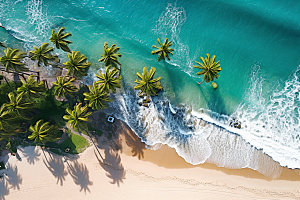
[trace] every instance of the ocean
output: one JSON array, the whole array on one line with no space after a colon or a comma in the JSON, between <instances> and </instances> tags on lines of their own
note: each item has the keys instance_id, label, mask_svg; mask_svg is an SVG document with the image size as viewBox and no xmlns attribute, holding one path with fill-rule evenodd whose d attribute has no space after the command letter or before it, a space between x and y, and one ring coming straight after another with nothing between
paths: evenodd
<instances>
[{"instance_id":1,"label":"ocean","mask_svg":"<svg viewBox=\"0 0 300 200\"><path fill-rule=\"evenodd\" d=\"M292 168L300 168L300 25L300 1L294 0L277 1L273 0L181 0L176 1L156 0L149 1L141 0L109 0L0 0L0 22L6 29L0 29L0 39L10 47L28 49L48 41L52 29L57 29L63 26L74 35L70 39L74 43L69 47L73 50L80 51L88 57L92 66L84 82L91 83L95 78L94 74L104 66L97 62L103 52L103 45L106 40L109 45L114 44L120 47L124 90L115 95L115 101L106 112L126 121L141 139L153 148L165 143L174 149L189 163L196 164L207 162L214 163L220 167L237 168L249 167L268 176L276 177L280 175L281 166ZM163 92L157 97L153 98L149 108L140 107L137 103L138 99L136 91L132 91L137 71L141 72L144 66L157 68L156 75L162 77ZM216 56L216 60L220 60L221 68L220 77L216 82L219 86L216 91L207 82L199 86L197 82L202 80L195 75L197 70L191 67L207 53ZM157 43L157 38L164 39L166 36L173 42L174 54L168 62L157 62L157 57L151 54L152 45ZM229 126L233 118L241 122L241 130ZM66 54L57 50L63 62L66 58Z\"/></svg>"}]
</instances>

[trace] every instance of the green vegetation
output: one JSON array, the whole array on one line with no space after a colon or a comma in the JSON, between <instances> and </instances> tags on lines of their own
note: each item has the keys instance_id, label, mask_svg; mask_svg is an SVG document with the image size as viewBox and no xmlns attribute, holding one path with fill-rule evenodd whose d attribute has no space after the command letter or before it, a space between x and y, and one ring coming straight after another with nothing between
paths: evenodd
<instances>
[{"instance_id":1,"label":"green vegetation","mask_svg":"<svg viewBox=\"0 0 300 200\"><path fill-rule=\"evenodd\" d=\"M68 147L70 149L69 153L73 154L77 154L82 152L89 146L89 142L82 136L71 133L68 137L68 138L64 140L64 142L58 145L59 149L64 152L65 152Z\"/></svg>"},{"instance_id":2,"label":"green vegetation","mask_svg":"<svg viewBox=\"0 0 300 200\"><path fill-rule=\"evenodd\" d=\"M11 92L8 94L9 100L9 101L10 102L3 104L7 111L10 112L11 112L18 116L22 116L22 112L31 108L32 107L32 103L26 101L23 94L22 93L18 94L13 93L15 92Z\"/></svg>"},{"instance_id":3,"label":"green vegetation","mask_svg":"<svg viewBox=\"0 0 300 200\"><path fill-rule=\"evenodd\" d=\"M103 90L108 93L110 92L110 90L115 93L117 88L121 88L121 82L122 76L118 75L119 71L120 70L115 69L115 68L111 70L110 71L110 67L106 67L106 71L105 73L101 73L101 71L98 72L98 74L96 74L96 76L99 80L95 82L100 85L100 89Z\"/></svg>"},{"instance_id":4,"label":"green vegetation","mask_svg":"<svg viewBox=\"0 0 300 200\"><path fill-rule=\"evenodd\" d=\"M53 61L56 60L57 62L56 57L51 53L55 50L54 49L53 47L49 47L49 43L44 43L40 46L42 47L36 48L38 47L34 46L34 50L33 50L29 52L29 56L31 59L32 60L36 61L36 64L39 68L41 65L42 62L46 67L49 63L49 61Z\"/></svg>"},{"instance_id":5,"label":"green vegetation","mask_svg":"<svg viewBox=\"0 0 300 200\"><path fill-rule=\"evenodd\" d=\"M63 117L67 122L70 126L76 130L87 130L87 127L86 122L88 121L88 117L92 114L92 112L88 112L88 108L87 105L83 106L82 105L80 102L79 104L75 105L73 110L72 110L68 108L66 109L67 115L64 115Z\"/></svg>"},{"instance_id":6,"label":"green vegetation","mask_svg":"<svg viewBox=\"0 0 300 200\"><path fill-rule=\"evenodd\" d=\"M34 76L32 75L30 75L27 79L26 81L21 80L22 84L22 86L17 89L17 92L23 95L24 95L30 99L34 98L38 98L42 96L45 92L46 90L45 85L43 81L37 82L39 81L34 80Z\"/></svg>"},{"instance_id":7,"label":"green vegetation","mask_svg":"<svg viewBox=\"0 0 300 200\"><path fill-rule=\"evenodd\" d=\"M24 140L30 144L42 145L48 147L53 151L58 152L63 152L67 149L74 154L82 152L89 144L87 140L83 137L67 130L68 134L67 138L63 141L59 141L68 123L74 130L85 134L91 137L91 132L101 137L102 131L94 128L91 124L89 119L93 111L106 108L111 101L110 94L116 92L121 86L122 75L120 75L121 64L118 59L122 56L119 52L120 48L113 44L110 48L106 41L104 44L104 52L98 61L103 62L106 68L105 73L101 73L102 69L96 75L99 80L95 81L91 86L81 85L77 88L73 83L76 79L80 79L86 75L91 65L86 56L77 51L71 51L68 45L73 43L67 39L73 34L64 32L66 28L62 27L56 33L53 29L50 40L56 48L68 52L68 59L65 63L61 64L59 58L53 54L54 48L49 45L49 43L45 43L29 52L29 58L34 61L41 70L43 66L51 65L55 67L64 68L68 69L68 76L58 76L56 82L53 82L51 88L45 87L45 82L39 80L39 76L34 75L25 65L23 60L27 54L17 49L5 48L3 57L0 57L0 63L4 66L0 70L8 73L12 73L17 76L23 76L21 82L10 82L5 74L0 76L0 150L7 149L13 154L16 153L18 144L24 143ZM148 96L143 101L147 106L150 101L149 97L157 95L163 88L160 81L162 77L154 78L157 69L152 66L149 72L145 66L141 75L138 71L137 74L138 79L134 82L138 84L133 88L139 91L139 95ZM205 59L201 57L202 63L195 61L201 66L193 66L202 70L196 75L204 75L202 82L209 82L218 78L221 70L219 62L215 62L215 55L211 59L208 53ZM153 50L152 54L158 54L158 61L167 59L170 60L169 54L173 55L172 42L166 38L163 45L158 38L159 47L152 45L158 50ZM112 138L113 132L109 132L108 138ZM213 88L217 87L216 83L212 83ZM55 98L64 98L62 102ZM4 43L0 43L0 46L5 47Z\"/></svg>"},{"instance_id":8,"label":"green vegetation","mask_svg":"<svg viewBox=\"0 0 300 200\"><path fill-rule=\"evenodd\" d=\"M212 81L215 79L219 79L217 78L221 75L217 74L221 71L220 63L219 62L221 61L215 62L215 55L211 58L209 54L208 53L206 58L200 57L200 58L202 62L203 63L195 61L198 65L192 67L202 70L199 72L197 72L197 75L204 75L203 78L202 82L198 83L199 85L203 83L204 81L207 83ZM214 88L218 87L215 84Z\"/></svg>"},{"instance_id":9,"label":"green vegetation","mask_svg":"<svg viewBox=\"0 0 300 200\"><path fill-rule=\"evenodd\" d=\"M43 144L47 141L47 137L48 139L50 135L49 133L52 127L49 122L43 122L43 120L38 120L34 126L31 125L29 128L29 131L33 133L27 137L29 138L27 139L34 140L34 142L38 144L43 143Z\"/></svg>"},{"instance_id":10,"label":"green vegetation","mask_svg":"<svg viewBox=\"0 0 300 200\"><path fill-rule=\"evenodd\" d=\"M0 108L0 130L7 130L10 125L9 122L10 120L14 119L14 114L10 111L6 110L5 104L4 106L3 104Z\"/></svg>"},{"instance_id":11,"label":"green vegetation","mask_svg":"<svg viewBox=\"0 0 300 200\"><path fill-rule=\"evenodd\" d=\"M114 44L109 48L108 44L106 41L104 44L104 54L102 54L100 60L99 58L98 62L104 62L104 65L107 66L111 66L117 68L118 68L118 65L121 66L121 64L118 60L118 58L122 56L118 51L121 49Z\"/></svg>"},{"instance_id":12,"label":"green vegetation","mask_svg":"<svg viewBox=\"0 0 300 200\"><path fill-rule=\"evenodd\" d=\"M56 100L56 99L52 91L48 91L42 98L35 99L34 115L32 119L33 122L38 121L36 120L42 119L58 126L58 127L62 127L65 126L65 121L63 120L63 116L68 105Z\"/></svg>"},{"instance_id":13,"label":"green vegetation","mask_svg":"<svg viewBox=\"0 0 300 200\"><path fill-rule=\"evenodd\" d=\"M165 38L165 42L162 44L159 39L159 37L157 40L160 46L160 47L155 46L157 45L153 45L152 47L157 49L158 50L153 50L152 52L153 56L155 54L159 55L158 60L158 61L163 60L165 60L166 57L169 61L170 59L169 54L173 55L173 53L174 49L169 48L173 45L171 41L168 41L168 38Z\"/></svg>"},{"instance_id":14,"label":"green vegetation","mask_svg":"<svg viewBox=\"0 0 300 200\"><path fill-rule=\"evenodd\" d=\"M73 51L72 50L72 54L68 54L68 58L69 60L65 63L63 63L65 68L68 70L68 75L74 76L76 78L80 78L87 75L87 72L91 64L87 61L87 57L82 54L78 51L77 52Z\"/></svg>"},{"instance_id":15,"label":"green vegetation","mask_svg":"<svg viewBox=\"0 0 300 200\"><path fill-rule=\"evenodd\" d=\"M65 98L67 94L68 95L72 96L72 94L73 94L78 91L78 90L74 84L72 82L76 79L71 77L65 77L67 76L62 77L58 76L57 79L57 81L52 83L53 85L54 93L56 96Z\"/></svg>"},{"instance_id":16,"label":"green vegetation","mask_svg":"<svg viewBox=\"0 0 300 200\"><path fill-rule=\"evenodd\" d=\"M21 83L19 82L13 82L9 81L5 84L4 83L0 84L0 105L1 105L9 101L8 94L17 88L21 86Z\"/></svg>"},{"instance_id":17,"label":"green vegetation","mask_svg":"<svg viewBox=\"0 0 300 200\"><path fill-rule=\"evenodd\" d=\"M64 33L65 29L63 26L56 34L53 28L52 33L52 34L50 38L50 41L55 45L57 49L61 49L66 52L70 52L71 54L71 51L68 45L72 43L71 41L65 39L73 35L70 33Z\"/></svg>"},{"instance_id":18,"label":"green vegetation","mask_svg":"<svg viewBox=\"0 0 300 200\"><path fill-rule=\"evenodd\" d=\"M160 81L161 79L161 77L155 78L154 77L156 70L156 68L152 67L151 68L149 72L148 72L146 67L143 68L143 72L142 76L138 71L137 74L137 75L140 80L137 80L134 82L138 84L133 89L140 90L139 94L142 95L144 94L148 96L153 96L157 95L158 92L163 89L163 88Z\"/></svg>"},{"instance_id":19,"label":"green vegetation","mask_svg":"<svg viewBox=\"0 0 300 200\"><path fill-rule=\"evenodd\" d=\"M111 102L111 100L109 98L109 94L105 91L99 86L98 86L96 82L94 82L93 85L93 87L89 85L89 92L84 93L82 94L86 97L85 98L84 100L88 101L88 106L94 110L98 110L102 109L106 107L106 102Z\"/></svg>"},{"instance_id":20,"label":"green vegetation","mask_svg":"<svg viewBox=\"0 0 300 200\"><path fill-rule=\"evenodd\" d=\"M14 49L8 48L4 50L4 54L6 54L0 58L0 62L2 63L5 68L6 73L7 72L12 70L18 72L22 71L26 71L28 70L21 61L21 58L22 60L25 56L27 54L17 49Z\"/></svg>"}]
</instances>

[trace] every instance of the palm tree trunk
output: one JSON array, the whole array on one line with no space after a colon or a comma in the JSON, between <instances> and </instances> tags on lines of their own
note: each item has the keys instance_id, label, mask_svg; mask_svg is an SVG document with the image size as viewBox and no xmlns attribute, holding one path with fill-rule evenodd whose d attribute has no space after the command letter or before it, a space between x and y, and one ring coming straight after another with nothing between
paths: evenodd
<instances>
[{"instance_id":1,"label":"palm tree trunk","mask_svg":"<svg viewBox=\"0 0 300 200\"><path fill-rule=\"evenodd\" d=\"M100 156L102 160L103 163L104 159L101 154L98 148L93 139L89 133L90 132L86 131L87 135L91 138L90 139L92 142L97 151Z\"/></svg>"},{"instance_id":2,"label":"palm tree trunk","mask_svg":"<svg viewBox=\"0 0 300 200\"><path fill-rule=\"evenodd\" d=\"M9 82L5 76L3 76L4 79L7 85L11 88L12 88Z\"/></svg>"},{"instance_id":3,"label":"palm tree trunk","mask_svg":"<svg viewBox=\"0 0 300 200\"><path fill-rule=\"evenodd\" d=\"M204 79L199 83L198 81L197 84L200 85L206 80Z\"/></svg>"},{"instance_id":4,"label":"palm tree trunk","mask_svg":"<svg viewBox=\"0 0 300 200\"><path fill-rule=\"evenodd\" d=\"M40 72L39 71L35 72L37 73L37 82L40 82Z\"/></svg>"},{"instance_id":5,"label":"palm tree trunk","mask_svg":"<svg viewBox=\"0 0 300 200\"><path fill-rule=\"evenodd\" d=\"M47 80L44 80L45 86L46 84L47 89L49 89L48 83Z\"/></svg>"}]
</instances>

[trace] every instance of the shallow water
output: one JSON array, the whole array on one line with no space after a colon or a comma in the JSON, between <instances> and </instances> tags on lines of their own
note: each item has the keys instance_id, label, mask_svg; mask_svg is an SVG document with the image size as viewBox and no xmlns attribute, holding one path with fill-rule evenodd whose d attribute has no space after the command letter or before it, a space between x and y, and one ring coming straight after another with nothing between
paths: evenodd
<instances>
[{"instance_id":1,"label":"shallow water","mask_svg":"<svg viewBox=\"0 0 300 200\"><path fill-rule=\"evenodd\" d=\"M196 164L208 161L216 163L220 166L236 168L243 167L259 168L261 156L255 149L261 149L281 165L300 169L300 128L299 115L300 97L299 93L300 35L300 2L295 0L278 1L272 0L228 0L166 1L162 0L144 1L124 1L82 0L78 1L62 0L0 0L0 22L8 31L0 30L0 35L11 47L22 47L27 49L47 41L51 33L51 29L63 26L73 34L71 49L80 51L86 55L93 64L90 75L103 66L97 62L103 50L103 44L106 40L110 44L114 43L121 47L122 74L124 78L124 84L128 91L118 96L118 105L113 104L124 112L118 116L126 120L135 131L149 144L164 143L176 148L177 152L189 162ZM158 75L163 77L164 94L156 99L158 105L153 105L147 110L136 107L136 94L128 90L134 85L135 71L141 71L144 66L156 66ZM196 85L198 79L192 66L194 62L207 53L215 54L222 66L221 77L216 81L220 87L215 91L209 84ZM174 42L175 51L171 61L158 63L155 56L151 56L152 44L156 43L157 37L167 37ZM242 130L237 130L228 126L231 117L239 119L242 123ZM199 126L199 117L213 123L206 127ZM169 100L174 107L176 114L170 113ZM57 51L63 58L64 53Z\"/></svg>"}]
</instances>

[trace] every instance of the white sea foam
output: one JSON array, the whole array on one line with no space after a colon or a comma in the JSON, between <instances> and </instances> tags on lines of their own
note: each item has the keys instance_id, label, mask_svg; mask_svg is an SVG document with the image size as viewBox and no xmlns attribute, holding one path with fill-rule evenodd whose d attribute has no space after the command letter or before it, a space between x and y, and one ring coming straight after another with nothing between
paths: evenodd
<instances>
[{"instance_id":1,"label":"white sea foam","mask_svg":"<svg viewBox=\"0 0 300 200\"><path fill-rule=\"evenodd\" d=\"M184 44L180 38L180 34L182 27L186 21L187 17L186 18L186 13L183 7L177 7L176 3L173 4L169 2L165 10L161 15L157 21L157 23L154 29L155 34L156 34L161 38L159 39L169 38L169 40L173 42L174 48L176 48L176 53L172 57L172 59L167 63L180 67L179 69L187 73L191 76L195 76L191 73L192 71L192 59L190 59L190 53L188 45ZM185 66L181 68L180 66Z\"/></svg>"},{"instance_id":2,"label":"white sea foam","mask_svg":"<svg viewBox=\"0 0 300 200\"><path fill-rule=\"evenodd\" d=\"M28 1L26 12L26 14L28 17L28 22L33 25L34 25L35 29L36 32L40 35L47 35L49 32L51 25L49 19L48 21L47 12L45 7L43 4L43 0L30 0L32 1Z\"/></svg>"},{"instance_id":3,"label":"white sea foam","mask_svg":"<svg viewBox=\"0 0 300 200\"><path fill-rule=\"evenodd\" d=\"M264 80L260 72L259 67L255 67L253 70L250 82L250 87L245 97L245 102L241 104L232 116L238 118L243 125L242 129L239 133L242 137L256 147L268 154L275 160L279 162L283 166L287 166L291 168L300 168L300 109L299 111L300 105L300 67L298 67L296 71L285 83L283 89L275 89L269 99L264 98L262 93Z\"/></svg>"},{"instance_id":4,"label":"white sea foam","mask_svg":"<svg viewBox=\"0 0 300 200\"><path fill-rule=\"evenodd\" d=\"M149 108L141 107L137 104L137 97L135 93L126 91L125 93L115 96L116 100L106 112L112 114L128 123L128 124L147 145L156 146L160 144L165 144L175 149L178 154L191 164L200 164L206 162L214 163L221 167L234 168L252 168L269 177L278 177L281 173L280 165L268 156L251 145L237 134L231 132L220 126L229 120L224 116L219 117L220 121L213 117L209 117L209 111L196 112L188 110L186 107L178 107L170 106L169 101L161 99L164 97L155 97ZM236 130L234 128L227 126L229 129ZM115 112L117 110L122 112Z\"/></svg>"},{"instance_id":5,"label":"white sea foam","mask_svg":"<svg viewBox=\"0 0 300 200\"><path fill-rule=\"evenodd\" d=\"M113 113L118 117L126 121L142 140L151 146L155 146L159 144L166 144L171 147L176 149L177 153L187 161L192 164L198 164L206 162L214 163L221 167L234 168L252 168L269 177L276 177L280 176L282 170L280 165L292 168L300 168L299 111L299 105L300 101L299 96L300 86L299 82L300 68L299 66L295 73L286 81L283 89L274 90L269 101L263 98L262 89L264 80L260 73L259 67L255 66L251 75L249 82L249 88L244 101L231 116L220 115L211 111L202 109L197 111L190 110L186 107L176 107L170 104L170 102L161 96L153 98L149 108L141 107L137 104L137 96L135 92L128 91L116 96L116 101L107 112ZM229 125L232 118L236 118L241 122L242 128L238 129L230 126ZM121 110L122 112L115 113L115 110Z\"/></svg>"}]
</instances>

